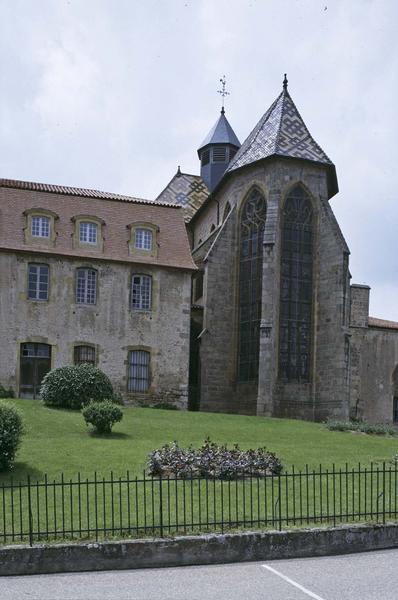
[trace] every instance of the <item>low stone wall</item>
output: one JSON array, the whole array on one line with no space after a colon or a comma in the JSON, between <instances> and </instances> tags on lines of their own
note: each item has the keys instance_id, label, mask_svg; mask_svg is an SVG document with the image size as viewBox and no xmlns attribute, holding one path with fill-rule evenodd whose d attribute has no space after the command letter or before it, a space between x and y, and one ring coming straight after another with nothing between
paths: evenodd
<instances>
[{"instance_id":1,"label":"low stone wall","mask_svg":"<svg viewBox=\"0 0 398 600\"><path fill-rule=\"evenodd\" d=\"M171 539L146 540L77 544L56 544L38 545L33 547L12 545L0 548L0 575L18 575L61 572L149 568L240 562L341 554L398 547L398 524L387 524L372 526L343 526L336 528L273 532L180 537Z\"/></svg>"}]
</instances>

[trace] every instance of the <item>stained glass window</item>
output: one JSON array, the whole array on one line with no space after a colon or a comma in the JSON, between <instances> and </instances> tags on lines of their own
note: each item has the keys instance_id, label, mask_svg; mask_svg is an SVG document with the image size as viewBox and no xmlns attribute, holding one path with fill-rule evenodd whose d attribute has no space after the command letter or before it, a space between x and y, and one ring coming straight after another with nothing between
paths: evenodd
<instances>
[{"instance_id":1,"label":"stained glass window","mask_svg":"<svg viewBox=\"0 0 398 600\"><path fill-rule=\"evenodd\" d=\"M248 198L243 208L240 225L240 259L239 282L239 339L238 362L238 380L242 382L247 381L255 381L258 377L259 347L259 335L261 315L263 241L266 213L266 203L264 198L258 190L254 189Z\"/></svg>"},{"instance_id":2,"label":"stained glass window","mask_svg":"<svg viewBox=\"0 0 398 600\"><path fill-rule=\"evenodd\" d=\"M309 381L310 373L313 277L313 212L311 203L308 195L302 187L298 185L292 189L287 198L284 208L282 218L281 284L279 347L279 373L282 380L289 381Z\"/></svg>"}]
</instances>

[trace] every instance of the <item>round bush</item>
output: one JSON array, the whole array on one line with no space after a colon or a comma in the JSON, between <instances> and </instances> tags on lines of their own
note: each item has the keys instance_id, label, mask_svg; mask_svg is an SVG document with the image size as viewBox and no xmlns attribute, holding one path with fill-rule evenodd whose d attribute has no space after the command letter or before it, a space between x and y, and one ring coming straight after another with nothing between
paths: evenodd
<instances>
[{"instance_id":1,"label":"round bush","mask_svg":"<svg viewBox=\"0 0 398 600\"><path fill-rule=\"evenodd\" d=\"M121 421L123 416L123 413L119 406L115 405L111 400L106 400L102 402L91 402L81 411L87 425L92 424L96 432L101 433L110 433L114 423Z\"/></svg>"},{"instance_id":2,"label":"round bush","mask_svg":"<svg viewBox=\"0 0 398 600\"><path fill-rule=\"evenodd\" d=\"M41 387L40 394L44 403L49 406L54 406L74 409L78 409L87 404L92 400L100 401L114 397L112 385L108 377L99 369L89 364L83 364L78 366L67 366L54 369L45 375Z\"/></svg>"},{"instance_id":3,"label":"round bush","mask_svg":"<svg viewBox=\"0 0 398 600\"><path fill-rule=\"evenodd\" d=\"M0 471L10 469L14 460L16 452L20 444L22 433L23 435L23 425L22 418L19 412L12 404L5 402L0 402Z\"/></svg>"}]
</instances>

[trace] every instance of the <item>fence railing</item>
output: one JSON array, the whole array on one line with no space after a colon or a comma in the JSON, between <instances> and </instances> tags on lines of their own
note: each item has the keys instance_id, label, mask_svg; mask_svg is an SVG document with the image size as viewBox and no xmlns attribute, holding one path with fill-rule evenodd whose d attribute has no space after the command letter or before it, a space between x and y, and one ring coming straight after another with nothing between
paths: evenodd
<instances>
[{"instance_id":1,"label":"fence railing","mask_svg":"<svg viewBox=\"0 0 398 600\"><path fill-rule=\"evenodd\" d=\"M66 539L102 539L116 537L164 536L203 532L221 532L246 529L278 529L316 525L335 525L353 522L384 522L397 519L398 477L397 466L376 465L325 469L320 465L318 469L309 469L285 471L278 475L220 480L190 476L183 479L159 477L131 477L128 471L124 477L97 477L66 479L62 474L59 479L50 480L46 475L42 481L10 482L0 485L0 542L37 542Z\"/></svg>"}]
</instances>

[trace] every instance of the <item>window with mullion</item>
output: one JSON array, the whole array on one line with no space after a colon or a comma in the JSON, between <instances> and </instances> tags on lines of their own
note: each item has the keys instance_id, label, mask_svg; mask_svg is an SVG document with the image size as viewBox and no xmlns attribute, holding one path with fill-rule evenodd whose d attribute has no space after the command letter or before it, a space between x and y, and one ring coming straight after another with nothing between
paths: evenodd
<instances>
[{"instance_id":1,"label":"window with mullion","mask_svg":"<svg viewBox=\"0 0 398 600\"><path fill-rule=\"evenodd\" d=\"M37 237L50 238L50 218L45 216L32 216L31 227L31 234L33 237Z\"/></svg>"},{"instance_id":2,"label":"window with mullion","mask_svg":"<svg viewBox=\"0 0 398 600\"><path fill-rule=\"evenodd\" d=\"M249 381L255 381L258 377L259 345L259 331L261 315L263 239L266 215L266 205L265 200L258 190L253 190L243 208L240 227L240 256L239 279L239 336L238 359L238 380L242 382Z\"/></svg>"},{"instance_id":3,"label":"window with mullion","mask_svg":"<svg viewBox=\"0 0 398 600\"><path fill-rule=\"evenodd\" d=\"M148 250L152 250L152 231L149 229L137 228L135 232L135 248L139 249Z\"/></svg>"},{"instance_id":4,"label":"window with mullion","mask_svg":"<svg viewBox=\"0 0 398 600\"><path fill-rule=\"evenodd\" d=\"M151 296L152 280L151 276L135 274L132 277L132 310L151 310Z\"/></svg>"},{"instance_id":5,"label":"window with mullion","mask_svg":"<svg viewBox=\"0 0 398 600\"><path fill-rule=\"evenodd\" d=\"M308 381L310 376L313 276L313 214L311 202L308 196L301 186L296 186L290 193L286 201L283 213L282 222L281 280L280 297L279 359L279 374L282 379L288 381Z\"/></svg>"},{"instance_id":6,"label":"window with mullion","mask_svg":"<svg viewBox=\"0 0 398 600\"><path fill-rule=\"evenodd\" d=\"M28 266L28 298L31 300L40 300L44 301L48 300L49 280L49 265L30 263Z\"/></svg>"},{"instance_id":7,"label":"window with mullion","mask_svg":"<svg viewBox=\"0 0 398 600\"><path fill-rule=\"evenodd\" d=\"M77 269L76 286L76 304L87 304L96 305L96 290L97 274L95 270L86 268Z\"/></svg>"},{"instance_id":8,"label":"window with mullion","mask_svg":"<svg viewBox=\"0 0 398 600\"><path fill-rule=\"evenodd\" d=\"M97 244L97 224L92 222L81 222L79 230L79 238L80 242L94 245Z\"/></svg>"}]
</instances>

